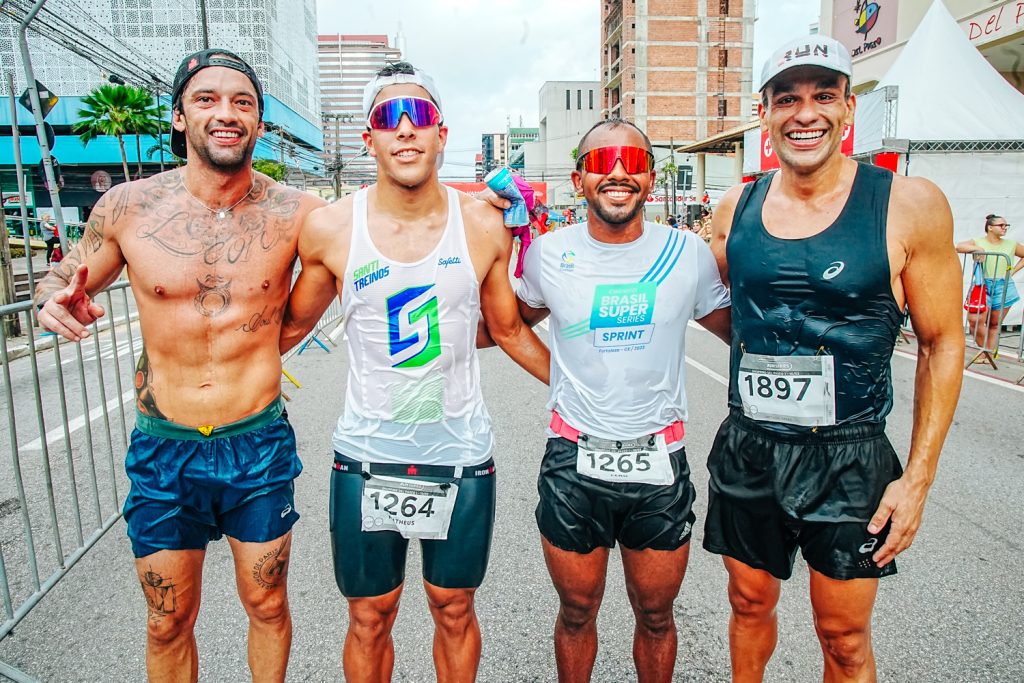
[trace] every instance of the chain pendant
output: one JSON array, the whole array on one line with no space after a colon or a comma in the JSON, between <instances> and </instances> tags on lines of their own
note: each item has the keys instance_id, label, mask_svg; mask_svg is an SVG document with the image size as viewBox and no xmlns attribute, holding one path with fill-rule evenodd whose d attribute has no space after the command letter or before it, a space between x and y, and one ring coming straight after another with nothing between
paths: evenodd
<instances>
[{"instance_id":1,"label":"chain pendant","mask_svg":"<svg viewBox=\"0 0 1024 683\"><path fill-rule=\"evenodd\" d=\"M227 212L222 209L217 212L216 216L218 220L223 220L226 218Z\"/></svg>"}]
</instances>

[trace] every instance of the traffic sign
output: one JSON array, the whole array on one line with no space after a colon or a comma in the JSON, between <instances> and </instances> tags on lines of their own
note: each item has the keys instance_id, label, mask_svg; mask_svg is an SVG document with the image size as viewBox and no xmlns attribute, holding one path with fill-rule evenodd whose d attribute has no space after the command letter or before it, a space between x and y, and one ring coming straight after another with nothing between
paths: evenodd
<instances>
[{"instance_id":1,"label":"traffic sign","mask_svg":"<svg viewBox=\"0 0 1024 683\"><path fill-rule=\"evenodd\" d=\"M34 81L38 92L42 111L41 115L44 120L59 100L59 97L38 81ZM20 96L19 101L28 111L33 112L31 100L28 87Z\"/></svg>"}]
</instances>

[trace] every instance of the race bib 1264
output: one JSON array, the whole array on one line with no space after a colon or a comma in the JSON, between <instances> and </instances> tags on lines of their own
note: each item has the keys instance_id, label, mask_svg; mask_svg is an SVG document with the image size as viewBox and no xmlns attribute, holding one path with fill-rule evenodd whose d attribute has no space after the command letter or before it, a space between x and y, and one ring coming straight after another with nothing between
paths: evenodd
<instances>
[{"instance_id":1,"label":"race bib 1264","mask_svg":"<svg viewBox=\"0 0 1024 683\"><path fill-rule=\"evenodd\" d=\"M435 483L412 479L370 475L364 482L361 502L362 528L363 532L396 531L406 538L446 540L458 492L458 484L454 482L449 484Z\"/></svg>"}]
</instances>

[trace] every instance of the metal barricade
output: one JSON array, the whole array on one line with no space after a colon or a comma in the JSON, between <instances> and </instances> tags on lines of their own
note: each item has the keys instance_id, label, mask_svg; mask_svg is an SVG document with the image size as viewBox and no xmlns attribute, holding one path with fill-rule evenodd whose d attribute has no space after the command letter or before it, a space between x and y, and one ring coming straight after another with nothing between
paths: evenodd
<instances>
[{"instance_id":1,"label":"metal barricade","mask_svg":"<svg viewBox=\"0 0 1024 683\"><path fill-rule=\"evenodd\" d=\"M70 344L55 336L8 337L7 325L0 325L0 356L7 423L6 442L11 467L0 466L0 587L5 619L0 628L2 641L119 519L126 486L123 468L115 465L125 454L134 410L126 410L134 396L133 372L141 343L134 303L127 281L119 281L96 297L108 314L92 325L90 339ZM32 302L0 306L0 317L19 316L23 330L32 331ZM35 680L12 665L0 662L0 674L14 681L31 682Z\"/></svg>"},{"instance_id":2,"label":"metal barricade","mask_svg":"<svg viewBox=\"0 0 1024 683\"><path fill-rule=\"evenodd\" d=\"M1003 320L1008 310L1006 305L1007 293L1011 287L1011 261L1006 253L985 251L963 254L962 274L964 285L964 327L968 343L968 348L977 351L966 361L965 368L982 361L988 363L995 369L999 353L999 346ZM986 304L983 311L968 311L968 300L975 285L974 276L976 263L983 269L983 275L993 275L993 277L984 277L984 285L986 292Z\"/></svg>"}]
</instances>

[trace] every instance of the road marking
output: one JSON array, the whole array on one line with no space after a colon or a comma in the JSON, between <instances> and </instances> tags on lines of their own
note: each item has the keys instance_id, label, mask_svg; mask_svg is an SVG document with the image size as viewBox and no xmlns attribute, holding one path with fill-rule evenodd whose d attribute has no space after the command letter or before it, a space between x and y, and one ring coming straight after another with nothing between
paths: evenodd
<instances>
[{"instance_id":1,"label":"road marking","mask_svg":"<svg viewBox=\"0 0 1024 683\"><path fill-rule=\"evenodd\" d=\"M64 432L63 425L46 432L47 446L63 440ZM85 418L82 414L69 420L67 424L69 434L73 434L85 426ZM134 400L135 394L134 389L123 393L120 399L120 405L126 405ZM89 422L95 421L104 414L104 407L98 407L89 412ZM41 450L41 439L37 438L21 448L25 450ZM109 399L105 408L107 412L112 412L119 407L118 398Z\"/></svg>"},{"instance_id":2,"label":"road marking","mask_svg":"<svg viewBox=\"0 0 1024 683\"><path fill-rule=\"evenodd\" d=\"M967 368L962 371L965 377L974 379L1018 392L1024 393L1024 387L1013 383L1008 380L1004 380L992 377ZM912 354L897 348L894 352L894 356L899 356L916 363L917 359L916 354Z\"/></svg>"},{"instance_id":3,"label":"road marking","mask_svg":"<svg viewBox=\"0 0 1024 683\"><path fill-rule=\"evenodd\" d=\"M728 387L728 380L721 375L695 360L689 356L685 356L686 362L698 370L724 386Z\"/></svg>"}]
</instances>

